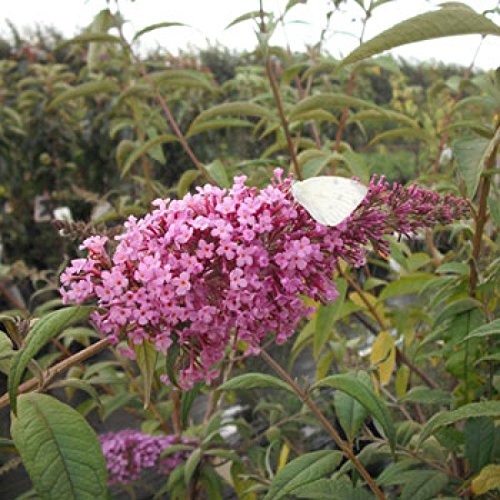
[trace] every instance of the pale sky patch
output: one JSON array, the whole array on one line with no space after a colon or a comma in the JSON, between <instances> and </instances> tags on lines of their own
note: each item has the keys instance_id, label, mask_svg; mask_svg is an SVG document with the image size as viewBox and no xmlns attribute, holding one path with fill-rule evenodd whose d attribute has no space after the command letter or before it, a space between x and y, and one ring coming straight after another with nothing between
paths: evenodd
<instances>
[{"instance_id":1,"label":"pale sky patch","mask_svg":"<svg viewBox=\"0 0 500 500\"><path fill-rule=\"evenodd\" d=\"M143 49L160 47L173 53L188 47L201 48L218 43L236 50L251 50L257 44L252 21L224 30L233 19L246 12L259 9L259 0L135 0L122 0L119 5L123 15L128 20L127 33L132 35L136 31L148 25L164 21L182 22L192 27L180 27L158 30L145 35L141 43ZM9 19L20 29L33 28L37 25L55 27L68 37L74 36L83 28L89 25L99 10L106 7L107 3L103 0L0 0L0 32L6 35L8 30L5 20ZM285 30L279 28L271 41L275 45L284 45L288 42L292 50L300 51L317 42L326 22L325 14L333 3L326 0L309 0L306 5L297 5L288 15ZM393 54L416 60L433 60L469 65L480 42L480 35L469 35L416 43L393 50ZM324 44L324 49L334 56L346 55L357 46L361 26L359 20L362 11L351 1L342 14L334 16ZM435 8L441 2L437 0L396 0L376 9L367 26L365 40L369 39L400 21ZM482 44L476 63L479 68L490 69L500 66L500 37L488 36ZM493 8L497 5L497 0L462 0L478 12ZM287 0L264 0L264 8L278 13L286 6ZM500 15L489 17L499 25ZM111 10L115 10L115 3L110 1Z\"/></svg>"}]
</instances>

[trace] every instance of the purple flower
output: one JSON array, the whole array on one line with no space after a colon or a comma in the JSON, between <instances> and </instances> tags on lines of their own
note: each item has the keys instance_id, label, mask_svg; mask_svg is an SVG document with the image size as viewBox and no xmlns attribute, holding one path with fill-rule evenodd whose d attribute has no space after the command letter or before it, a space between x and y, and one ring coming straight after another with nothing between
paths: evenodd
<instances>
[{"instance_id":1,"label":"purple flower","mask_svg":"<svg viewBox=\"0 0 500 500\"><path fill-rule=\"evenodd\" d=\"M63 301L81 303L90 299L96 301L100 309L92 316L98 327L115 342L126 337L132 346L148 340L165 355L175 338L180 348L175 367L180 385L187 390L199 379L209 383L218 372L214 365L221 360L230 341L245 341L247 354L256 354L264 337L272 332L279 344L292 336L299 321L314 311L301 300L304 295L323 304L337 297L333 277L340 259L354 266L363 266L369 246L384 254L389 252L387 237L395 232L411 237L418 229L448 223L467 214L467 205L463 199L439 194L413 186L405 188L398 184L391 185L383 178L373 178L366 198L351 216L336 227L328 227L314 221L303 207L296 203L290 193L292 178L282 179L278 170L272 184L263 190L245 186L245 177L237 177L230 191L207 185L181 200L156 200L156 210L141 219L130 218L122 235L116 237L118 245L111 258L106 251L106 238L92 237L82 244L88 251L87 259L74 260L61 277Z\"/></svg>"},{"instance_id":2,"label":"purple flower","mask_svg":"<svg viewBox=\"0 0 500 500\"><path fill-rule=\"evenodd\" d=\"M154 468L160 473L167 474L177 466L185 457L183 453L176 452L163 458L159 457L161 453L170 446L180 441L173 435L149 435L133 430L123 430L115 433L111 432L99 436L108 471L110 484L123 483L138 480L143 470Z\"/></svg>"}]
</instances>

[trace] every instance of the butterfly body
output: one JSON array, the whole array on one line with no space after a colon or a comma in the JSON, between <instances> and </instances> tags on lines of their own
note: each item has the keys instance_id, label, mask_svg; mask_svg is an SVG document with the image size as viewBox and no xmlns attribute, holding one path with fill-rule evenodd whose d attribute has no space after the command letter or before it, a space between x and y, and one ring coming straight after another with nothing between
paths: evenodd
<instances>
[{"instance_id":1,"label":"butterfly body","mask_svg":"<svg viewBox=\"0 0 500 500\"><path fill-rule=\"evenodd\" d=\"M313 219L322 224L329 226L336 226L351 214L359 205L365 197L368 191L367 187L356 181L342 177L330 176L320 176L307 179L293 184L291 188L291 192L295 200L306 209Z\"/></svg>"}]
</instances>

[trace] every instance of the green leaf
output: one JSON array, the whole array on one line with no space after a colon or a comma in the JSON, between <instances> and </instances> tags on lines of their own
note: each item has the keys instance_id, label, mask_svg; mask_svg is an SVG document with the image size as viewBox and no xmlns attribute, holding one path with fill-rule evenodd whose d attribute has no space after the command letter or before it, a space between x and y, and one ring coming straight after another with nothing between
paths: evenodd
<instances>
[{"instance_id":1,"label":"green leaf","mask_svg":"<svg viewBox=\"0 0 500 500\"><path fill-rule=\"evenodd\" d=\"M47 107L47 111L51 111L65 102L79 98L92 96L101 93L106 93L117 92L119 89L118 85L114 82L110 80L103 80L101 81L90 81L64 91L55 98Z\"/></svg>"},{"instance_id":2,"label":"green leaf","mask_svg":"<svg viewBox=\"0 0 500 500\"><path fill-rule=\"evenodd\" d=\"M122 408L130 403L135 400L139 396L135 393L125 392L118 392L115 396L107 395L103 395L101 398L102 404L101 415L101 419L105 421L116 411ZM92 380L88 381L92 383Z\"/></svg>"},{"instance_id":3,"label":"green leaf","mask_svg":"<svg viewBox=\"0 0 500 500\"><path fill-rule=\"evenodd\" d=\"M351 396L341 391L336 391L334 395L334 406L336 415L342 428L346 434L350 442L352 442L369 414L367 410L364 406ZM357 376L359 380L371 389L371 383L369 375L364 372L359 372Z\"/></svg>"},{"instance_id":4,"label":"green leaf","mask_svg":"<svg viewBox=\"0 0 500 500\"><path fill-rule=\"evenodd\" d=\"M107 474L105 461L100 444L94 431L77 411L49 396L37 393L30 393L19 396L17 416L12 416L11 434L34 486L41 498L59 500L107 498Z\"/></svg>"},{"instance_id":5,"label":"green leaf","mask_svg":"<svg viewBox=\"0 0 500 500\"><path fill-rule=\"evenodd\" d=\"M332 331L335 320L335 314L339 307L336 304L336 300L327 304L320 304L317 310L317 315L315 325L315 329L313 347L313 356L316 361L322 349L331 336Z\"/></svg>"},{"instance_id":6,"label":"green leaf","mask_svg":"<svg viewBox=\"0 0 500 500\"><path fill-rule=\"evenodd\" d=\"M469 463L474 474L479 473L492 459L492 454L495 441L495 426L492 417L480 417L478 418L471 418L466 421L464 430L465 436L465 455Z\"/></svg>"},{"instance_id":7,"label":"green leaf","mask_svg":"<svg viewBox=\"0 0 500 500\"><path fill-rule=\"evenodd\" d=\"M158 357L158 352L150 341L144 340L142 344L134 346L134 350L136 354L136 361L139 367L142 376L144 392L144 409L148 408L150 403L151 391L154 375L156 365L156 361Z\"/></svg>"},{"instance_id":8,"label":"green leaf","mask_svg":"<svg viewBox=\"0 0 500 500\"><path fill-rule=\"evenodd\" d=\"M436 269L436 273L441 274L450 274L465 275L469 273L470 267L466 264L462 262L448 262L450 263L445 263L441 265Z\"/></svg>"},{"instance_id":9,"label":"green leaf","mask_svg":"<svg viewBox=\"0 0 500 500\"><path fill-rule=\"evenodd\" d=\"M428 500L436 498L436 496L448 483L448 478L444 473L435 471L416 470L401 473L400 477L401 483L404 484L400 499L403 500Z\"/></svg>"},{"instance_id":10,"label":"green leaf","mask_svg":"<svg viewBox=\"0 0 500 500\"><path fill-rule=\"evenodd\" d=\"M481 307L481 303L475 299L469 298L464 298L452 302L445 307L437 316L434 321L433 327L435 327L442 323L455 317L460 314L477 309Z\"/></svg>"},{"instance_id":11,"label":"green leaf","mask_svg":"<svg viewBox=\"0 0 500 500\"><path fill-rule=\"evenodd\" d=\"M429 138L427 134L424 130L409 127L400 128L386 131L380 133L373 137L367 146L369 147L373 146L382 141L386 140L390 140L396 138L421 139L425 140Z\"/></svg>"},{"instance_id":12,"label":"green leaf","mask_svg":"<svg viewBox=\"0 0 500 500\"><path fill-rule=\"evenodd\" d=\"M370 40L362 44L345 58L341 63L343 65L350 64L399 46L415 42L450 36L470 34L486 34L500 35L500 27L484 16L480 15L465 5L455 3L455 5L443 8L439 10L422 14L399 23Z\"/></svg>"},{"instance_id":13,"label":"green leaf","mask_svg":"<svg viewBox=\"0 0 500 500\"><path fill-rule=\"evenodd\" d=\"M261 15L261 13L258 9L257 11L251 11L244 14L236 18L228 24L224 29L228 29L244 21L252 19L259 19ZM265 12L264 15L268 15Z\"/></svg>"},{"instance_id":14,"label":"green leaf","mask_svg":"<svg viewBox=\"0 0 500 500\"><path fill-rule=\"evenodd\" d=\"M418 446L430 436L443 427L468 418L485 417L500 417L500 401L486 401L484 402L471 403L458 408L457 410L441 412L433 416L425 425L420 436Z\"/></svg>"},{"instance_id":15,"label":"green leaf","mask_svg":"<svg viewBox=\"0 0 500 500\"><path fill-rule=\"evenodd\" d=\"M466 336L461 342L464 342L473 339L480 338L497 335L500 335L500 319L496 319L489 323L483 325L475 329Z\"/></svg>"},{"instance_id":16,"label":"green leaf","mask_svg":"<svg viewBox=\"0 0 500 500\"><path fill-rule=\"evenodd\" d=\"M213 130L217 130L223 128L246 127L252 127L255 125L249 121L235 118L228 118L226 119L217 119L205 121L189 128L189 133L186 134L186 138L189 138L197 134L208 131Z\"/></svg>"},{"instance_id":17,"label":"green leaf","mask_svg":"<svg viewBox=\"0 0 500 500\"><path fill-rule=\"evenodd\" d=\"M169 348L167 352L166 361L166 367L167 375L171 384L180 389L177 380L176 368L178 361L178 357L180 354L180 347L177 341L176 337L174 342Z\"/></svg>"},{"instance_id":18,"label":"green leaf","mask_svg":"<svg viewBox=\"0 0 500 500\"><path fill-rule=\"evenodd\" d=\"M384 468L380 475L377 477L376 481L378 485L384 487L396 485L401 483L401 473L406 471L419 465L420 463L417 459L411 458L404 458L395 463L393 463Z\"/></svg>"},{"instance_id":19,"label":"green leaf","mask_svg":"<svg viewBox=\"0 0 500 500\"><path fill-rule=\"evenodd\" d=\"M324 110L332 108L342 108L347 107L362 108L380 110L379 106L365 100L343 94L329 93L325 93L320 95L315 95L305 98L291 108L289 112L288 118L290 122L297 119L297 117L304 113L316 110Z\"/></svg>"},{"instance_id":20,"label":"green leaf","mask_svg":"<svg viewBox=\"0 0 500 500\"><path fill-rule=\"evenodd\" d=\"M164 71L153 72L148 74L149 79L153 80L156 85L160 85L185 88L200 88L210 92L214 92L214 86L212 80L200 71L188 69L169 69Z\"/></svg>"},{"instance_id":21,"label":"green leaf","mask_svg":"<svg viewBox=\"0 0 500 500\"><path fill-rule=\"evenodd\" d=\"M318 387L329 386L344 392L353 397L368 410L371 415L377 420L382 427L388 439L392 449L394 449L395 441L395 431L391 417L389 412L383 401L376 395L372 389L368 387L355 376L351 374L342 374L340 375L332 375L316 383L313 387Z\"/></svg>"},{"instance_id":22,"label":"green leaf","mask_svg":"<svg viewBox=\"0 0 500 500\"><path fill-rule=\"evenodd\" d=\"M339 478L331 479L320 479L307 484L294 490L293 495L299 498L303 498L309 500L372 500L376 497L363 487L354 488L350 481L344 475Z\"/></svg>"},{"instance_id":23,"label":"green leaf","mask_svg":"<svg viewBox=\"0 0 500 500\"><path fill-rule=\"evenodd\" d=\"M345 163L351 172L353 176L357 177L363 182L368 183L370 175L366 162L363 156L353 151L344 151L342 154Z\"/></svg>"},{"instance_id":24,"label":"green leaf","mask_svg":"<svg viewBox=\"0 0 500 500\"><path fill-rule=\"evenodd\" d=\"M334 160L338 160L339 161L343 160L343 156L337 152L327 153L321 151L317 151L318 155L304 162L302 166L302 172L305 179L319 175L323 171L324 167ZM310 152L307 149L306 152Z\"/></svg>"},{"instance_id":25,"label":"green leaf","mask_svg":"<svg viewBox=\"0 0 500 500\"><path fill-rule=\"evenodd\" d=\"M416 273L404 276L397 280L386 285L379 296L380 301L395 297L398 297L409 294L414 294L420 292L423 286L434 278L434 275L427 273Z\"/></svg>"},{"instance_id":26,"label":"green leaf","mask_svg":"<svg viewBox=\"0 0 500 500\"><path fill-rule=\"evenodd\" d=\"M146 27L136 32L132 40L132 42L133 42L143 35L157 29L172 27L179 27L188 26L183 23L175 22L162 22L154 24L153 24Z\"/></svg>"},{"instance_id":27,"label":"green leaf","mask_svg":"<svg viewBox=\"0 0 500 500\"><path fill-rule=\"evenodd\" d=\"M223 115L236 116L255 116L261 118L273 118L273 114L268 108L254 103L243 101L237 101L235 102L225 103L214 106L202 112L194 119L186 133L188 136L196 129L198 125L214 117Z\"/></svg>"},{"instance_id":28,"label":"green leaf","mask_svg":"<svg viewBox=\"0 0 500 500\"><path fill-rule=\"evenodd\" d=\"M190 455L186 461L184 471L184 480L187 487L191 481L192 477L198 466L202 457L202 452L201 448L196 448Z\"/></svg>"},{"instance_id":29,"label":"green leaf","mask_svg":"<svg viewBox=\"0 0 500 500\"><path fill-rule=\"evenodd\" d=\"M405 396L401 398L401 402L407 402L423 404L450 404L453 400L453 396L449 391L445 391L436 389L431 389L425 386L418 386L412 388Z\"/></svg>"},{"instance_id":30,"label":"green leaf","mask_svg":"<svg viewBox=\"0 0 500 500\"><path fill-rule=\"evenodd\" d=\"M194 401L201 390L202 385L200 383L196 383L192 389L188 391L183 391L181 397L181 425L183 429L189 427L189 414Z\"/></svg>"},{"instance_id":31,"label":"green leaf","mask_svg":"<svg viewBox=\"0 0 500 500\"><path fill-rule=\"evenodd\" d=\"M17 352L11 361L11 368L8 381L8 389L11 408L14 413L16 413L16 399L18 386L25 370L29 363L49 340L58 336L61 331L73 324L82 321L87 318L94 309L94 307L88 306L74 306L54 311L37 321L26 337L24 347Z\"/></svg>"},{"instance_id":32,"label":"green leaf","mask_svg":"<svg viewBox=\"0 0 500 500\"><path fill-rule=\"evenodd\" d=\"M295 394L288 384L281 380L270 375L259 373L247 373L235 377L229 380L218 387L218 390L238 390L243 389L266 388L272 388L285 390L294 394Z\"/></svg>"},{"instance_id":33,"label":"green leaf","mask_svg":"<svg viewBox=\"0 0 500 500\"><path fill-rule=\"evenodd\" d=\"M139 147L129 154L121 170L121 177L125 176L135 162L143 155L147 153L149 149L154 148L159 145L165 143L178 141L178 139L175 135L171 134L163 134L147 141Z\"/></svg>"},{"instance_id":34,"label":"green leaf","mask_svg":"<svg viewBox=\"0 0 500 500\"><path fill-rule=\"evenodd\" d=\"M459 172L465 183L467 190L468 197L472 199L476 192L484 165L481 161L489 143L487 139L476 137L463 137L453 141L452 146L453 153L456 160Z\"/></svg>"},{"instance_id":35,"label":"green leaf","mask_svg":"<svg viewBox=\"0 0 500 500\"><path fill-rule=\"evenodd\" d=\"M198 169L191 169L183 172L178 182L177 187L177 191L178 197L182 199L188 192L191 186L196 179L200 177L201 173Z\"/></svg>"},{"instance_id":36,"label":"green leaf","mask_svg":"<svg viewBox=\"0 0 500 500\"><path fill-rule=\"evenodd\" d=\"M217 159L205 166L206 169L209 173L212 178L216 181L218 186L225 188L231 187L231 182L227 173L226 169L224 165L220 160Z\"/></svg>"},{"instance_id":37,"label":"green leaf","mask_svg":"<svg viewBox=\"0 0 500 500\"><path fill-rule=\"evenodd\" d=\"M100 407L102 404L98 394L95 388L87 381L76 378L67 378L55 382L50 385L50 389L61 388L68 388L77 389L85 392L91 396L97 403Z\"/></svg>"},{"instance_id":38,"label":"green leaf","mask_svg":"<svg viewBox=\"0 0 500 500\"><path fill-rule=\"evenodd\" d=\"M320 478L336 469L342 458L342 453L338 451L326 450L322 450L305 454L289 462L284 468L279 471L273 479L269 490L263 500L278 500L284 497L288 498L296 488L306 485Z\"/></svg>"}]
</instances>

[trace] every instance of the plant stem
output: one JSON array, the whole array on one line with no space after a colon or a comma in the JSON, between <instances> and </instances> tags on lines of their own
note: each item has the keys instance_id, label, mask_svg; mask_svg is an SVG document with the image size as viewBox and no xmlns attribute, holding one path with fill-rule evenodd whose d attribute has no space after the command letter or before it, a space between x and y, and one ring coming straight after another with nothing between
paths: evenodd
<instances>
[{"instance_id":1,"label":"plant stem","mask_svg":"<svg viewBox=\"0 0 500 500\"><path fill-rule=\"evenodd\" d=\"M284 109L279 89L279 86L275 76L269 56L265 53L265 68L279 115L282 126L286 139L288 148L296 175L299 180L303 180L301 168L297 157L295 145L293 143L288 121ZM264 34L266 31L266 27L264 19L263 1L261 0L260 3L260 32Z\"/></svg>"},{"instance_id":2,"label":"plant stem","mask_svg":"<svg viewBox=\"0 0 500 500\"><path fill-rule=\"evenodd\" d=\"M176 437L180 437L182 433L182 426L180 410L181 404L181 400L179 394L179 390L174 387L171 392L171 397L173 404L173 408L172 421L174 430Z\"/></svg>"},{"instance_id":3,"label":"plant stem","mask_svg":"<svg viewBox=\"0 0 500 500\"><path fill-rule=\"evenodd\" d=\"M210 183L217 184L211 176L202 162L198 159L193 150L192 150L173 116L167 103L161 94L157 86L148 74L145 66L138 56L134 52L131 45L124 35L121 23L119 21L116 23L120 38L130 54L132 58L137 65L144 79L150 86L153 91L154 98L155 98L162 109L172 130L178 139L185 152L195 166Z\"/></svg>"},{"instance_id":4,"label":"plant stem","mask_svg":"<svg viewBox=\"0 0 500 500\"><path fill-rule=\"evenodd\" d=\"M97 354L107 348L110 344L109 338L104 338L64 360L43 372L43 379L48 380L62 373L71 367ZM32 378L18 387L18 394L25 393L35 389L39 387L39 382L38 378ZM7 392L0 399L0 408L4 407L9 405L9 396Z\"/></svg>"},{"instance_id":5,"label":"plant stem","mask_svg":"<svg viewBox=\"0 0 500 500\"><path fill-rule=\"evenodd\" d=\"M487 202L491 184L491 175L483 175L481 181L479 192L478 210L475 219L476 224L473 239L473 243L472 256L470 262L470 272L469 293L471 297L475 297L478 283L478 274L477 267L481 252L484 228L488 218L488 213ZM487 158L484 166L486 171L494 168L496 162L496 158L500 141L500 124L492 140L496 142L492 150L491 155ZM480 164L479 168L483 167Z\"/></svg>"},{"instance_id":6,"label":"plant stem","mask_svg":"<svg viewBox=\"0 0 500 500\"><path fill-rule=\"evenodd\" d=\"M288 373L263 349L261 356L268 364L294 391L304 403L308 406L311 411L318 419L329 434L344 454L352 463L359 473L366 481L378 499L382 500L386 497L375 481L357 457L349 446L341 437L321 410L302 387L292 379Z\"/></svg>"}]
</instances>

